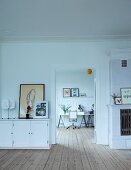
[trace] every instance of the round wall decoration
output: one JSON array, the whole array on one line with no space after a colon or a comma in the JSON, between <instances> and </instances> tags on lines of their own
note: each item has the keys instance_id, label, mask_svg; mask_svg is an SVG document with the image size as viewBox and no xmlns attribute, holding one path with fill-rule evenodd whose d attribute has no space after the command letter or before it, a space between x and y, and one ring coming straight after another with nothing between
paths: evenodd
<instances>
[{"instance_id":1,"label":"round wall decoration","mask_svg":"<svg viewBox=\"0 0 131 170\"><path fill-rule=\"evenodd\" d=\"M90 75L90 73L91 75L93 71L92 70L92 69L88 69L87 68L86 73Z\"/></svg>"}]
</instances>

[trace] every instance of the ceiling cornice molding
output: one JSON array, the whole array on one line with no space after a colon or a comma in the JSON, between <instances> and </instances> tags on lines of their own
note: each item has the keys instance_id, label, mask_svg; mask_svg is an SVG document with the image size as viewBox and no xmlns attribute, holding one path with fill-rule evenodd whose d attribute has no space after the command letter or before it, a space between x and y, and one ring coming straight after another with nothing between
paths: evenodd
<instances>
[{"instance_id":1,"label":"ceiling cornice molding","mask_svg":"<svg viewBox=\"0 0 131 170\"><path fill-rule=\"evenodd\" d=\"M117 49L110 49L107 51L106 52L107 56L111 59L109 60L116 59L130 59L131 57L131 48L119 48Z\"/></svg>"},{"instance_id":2,"label":"ceiling cornice molding","mask_svg":"<svg viewBox=\"0 0 131 170\"><path fill-rule=\"evenodd\" d=\"M115 40L131 40L131 35L104 35L102 36L0 36L0 41L1 43L12 42L41 42L52 41L50 42L55 41L64 41L62 42L69 41L73 41L77 42L84 41L99 41L112 40L110 41Z\"/></svg>"}]
</instances>

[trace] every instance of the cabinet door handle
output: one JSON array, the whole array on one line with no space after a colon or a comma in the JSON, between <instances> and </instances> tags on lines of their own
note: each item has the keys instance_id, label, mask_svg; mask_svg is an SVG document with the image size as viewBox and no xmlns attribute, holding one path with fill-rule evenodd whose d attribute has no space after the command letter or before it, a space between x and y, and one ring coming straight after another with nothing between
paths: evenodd
<instances>
[{"instance_id":1,"label":"cabinet door handle","mask_svg":"<svg viewBox=\"0 0 131 170\"><path fill-rule=\"evenodd\" d=\"M31 132L27 133L30 134L30 133Z\"/></svg>"},{"instance_id":2,"label":"cabinet door handle","mask_svg":"<svg viewBox=\"0 0 131 170\"><path fill-rule=\"evenodd\" d=\"M13 134L13 132L10 133Z\"/></svg>"}]
</instances>

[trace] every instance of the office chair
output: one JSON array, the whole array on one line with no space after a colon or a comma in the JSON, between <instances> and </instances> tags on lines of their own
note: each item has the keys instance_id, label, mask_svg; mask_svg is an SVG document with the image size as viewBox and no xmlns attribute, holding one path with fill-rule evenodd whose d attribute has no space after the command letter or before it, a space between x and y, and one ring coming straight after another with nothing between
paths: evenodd
<instances>
[{"instance_id":1,"label":"office chair","mask_svg":"<svg viewBox=\"0 0 131 170\"><path fill-rule=\"evenodd\" d=\"M77 122L77 111L70 111L69 114L69 122L72 122L72 125L68 126L67 128L68 130L71 126L73 129L77 128L77 126L74 125L74 122ZM80 127L78 127L78 128L79 128Z\"/></svg>"}]
</instances>

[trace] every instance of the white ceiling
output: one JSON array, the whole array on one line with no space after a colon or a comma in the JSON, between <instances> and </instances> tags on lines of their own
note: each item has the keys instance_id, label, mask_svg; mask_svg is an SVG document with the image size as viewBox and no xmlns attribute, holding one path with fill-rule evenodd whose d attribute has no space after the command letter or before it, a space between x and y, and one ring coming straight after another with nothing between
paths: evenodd
<instances>
[{"instance_id":1,"label":"white ceiling","mask_svg":"<svg viewBox=\"0 0 131 170\"><path fill-rule=\"evenodd\" d=\"M0 36L17 36L15 37L29 36L33 37L41 36L52 37L50 36L61 37L92 37L115 36L127 36L127 37L131 35L131 0L0 0Z\"/></svg>"}]
</instances>

